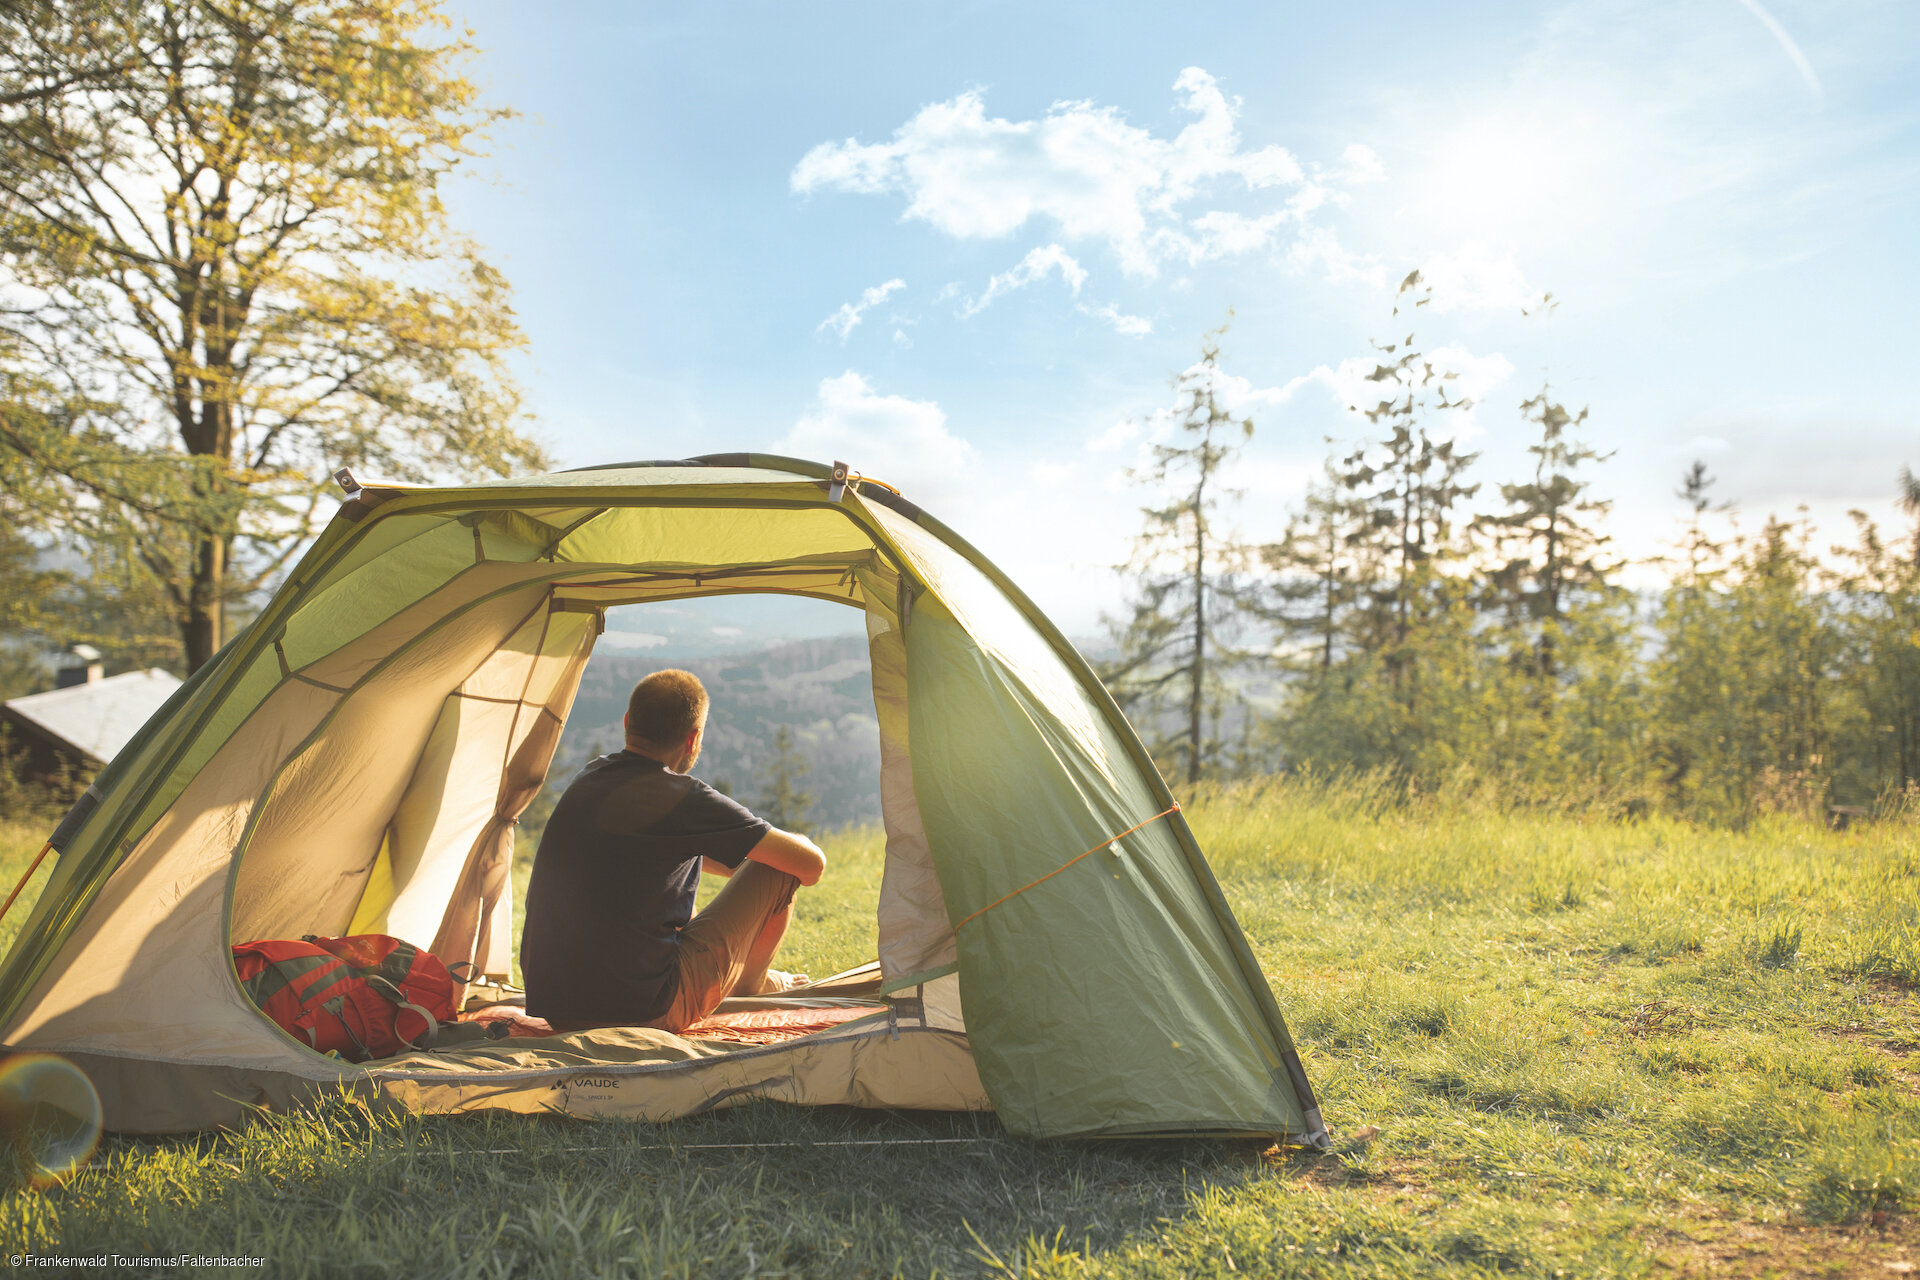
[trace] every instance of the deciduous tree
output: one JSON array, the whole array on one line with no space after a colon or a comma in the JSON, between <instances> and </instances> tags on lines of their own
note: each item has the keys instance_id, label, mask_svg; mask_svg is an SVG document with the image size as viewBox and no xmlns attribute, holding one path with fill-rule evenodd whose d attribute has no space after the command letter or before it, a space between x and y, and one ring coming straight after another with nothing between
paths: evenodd
<instances>
[{"instance_id":1,"label":"deciduous tree","mask_svg":"<svg viewBox=\"0 0 1920 1280\"><path fill-rule=\"evenodd\" d=\"M190 669L205 663L223 642L226 607L271 579L328 511L323 479L338 465L364 466L399 479L507 471L540 464L541 451L517 426L517 395L502 362L521 343L501 276L448 224L441 187L503 113L483 106L460 69L470 46L447 37L434 0L140 0L120 6L65 0L8 0L0 19L0 361L41 390L39 411L0 418L0 444L59 496L63 524L85 548L138 568L167 594Z\"/></svg>"}]
</instances>

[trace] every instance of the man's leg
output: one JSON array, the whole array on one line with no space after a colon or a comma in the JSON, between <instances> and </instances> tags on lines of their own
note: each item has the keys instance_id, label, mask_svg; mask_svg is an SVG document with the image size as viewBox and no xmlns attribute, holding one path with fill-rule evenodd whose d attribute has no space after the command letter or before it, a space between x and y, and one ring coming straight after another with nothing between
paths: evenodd
<instances>
[{"instance_id":1,"label":"man's leg","mask_svg":"<svg viewBox=\"0 0 1920 1280\"><path fill-rule=\"evenodd\" d=\"M708 1015L726 996L759 994L776 950L790 922L793 895L800 886L796 877L750 860L737 869L725 888L680 932L678 956L678 990L671 1013L659 1024L676 1032Z\"/></svg>"}]
</instances>

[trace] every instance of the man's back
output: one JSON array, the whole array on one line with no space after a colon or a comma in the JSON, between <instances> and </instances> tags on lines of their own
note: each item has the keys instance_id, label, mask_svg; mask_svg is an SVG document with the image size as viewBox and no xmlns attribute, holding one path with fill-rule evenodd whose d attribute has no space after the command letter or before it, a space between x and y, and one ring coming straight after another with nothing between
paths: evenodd
<instances>
[{"instance_id":1,"label":"man's back","mask_svg":"<svg viewBox=\"0 0 1920 1280\"><path fill-rule=\"evenodd\" d=\"M547 823L529 885L521 957L528 990L528 1013L554 1021L639 1025L660 1016L673 998L674 955L679 933L692 916L702 857L734 869L771 828L740 805L701 782L634 751L623 751L593 759L568 786Z\"/></svg>"}]
</instances>

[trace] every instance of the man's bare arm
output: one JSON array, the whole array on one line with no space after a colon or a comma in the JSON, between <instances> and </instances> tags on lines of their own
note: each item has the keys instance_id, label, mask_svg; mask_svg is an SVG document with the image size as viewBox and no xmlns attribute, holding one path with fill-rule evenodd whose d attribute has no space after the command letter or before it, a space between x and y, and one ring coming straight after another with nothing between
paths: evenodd
<instances>
[{"instance_id":1,"label":"man's bare arm","mask_svg":"<svg viewBox=\"0 0 1920 1280\"><path fill-rule=\"evenodd\" d=\"M749 859L794 876L805 886L815 885L824 873L825 861L823 852L807 837L773 828L769 830L747 855Z\"/></svg>"}]
</instances>

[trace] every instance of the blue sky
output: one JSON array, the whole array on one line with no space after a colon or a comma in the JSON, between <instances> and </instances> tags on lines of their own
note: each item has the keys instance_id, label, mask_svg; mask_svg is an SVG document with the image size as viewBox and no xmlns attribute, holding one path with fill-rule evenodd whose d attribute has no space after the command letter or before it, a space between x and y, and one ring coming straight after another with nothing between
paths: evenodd
<instances>
[{"instance_id":1,"label":"blue sky","mask_svg":"<svg viewBox=\"0 0 1920 1280\"><path fill-rule=\"evenodd\" d=\"M1336 6L948 4L521 5L470 0L454 8L484 52L475 71L495 101L522 111L452 204L512 281L530 348L522 373L542 432L564 465L745 449L839 458L898 486L979 543L1074 633L1096 630L1143 498L1123 477L1171 400L1170 381L1232 307L1223 389L1258 425L1238 476L1241 528L1272 535L1329 448L1365 426L1345 410L1369 340L1405 337L1392 286L1417 265L1435 284L1416 331L1481 398L1464 433L1486 484L1519 478L1526 438L1516 407L1549 379L1557 398L1590 408L1588 440L1617 454L1598 474L1621 552L1657 555L1681 511L1671 492L1689 460L1704 457L1748 522L1801 505L1836 538L1851 506L1889 519L1895 470L1920 463L1920 420L1910 396L1920 325L1920 5L1789 0Z\"/></svg>"}]
</instances>

